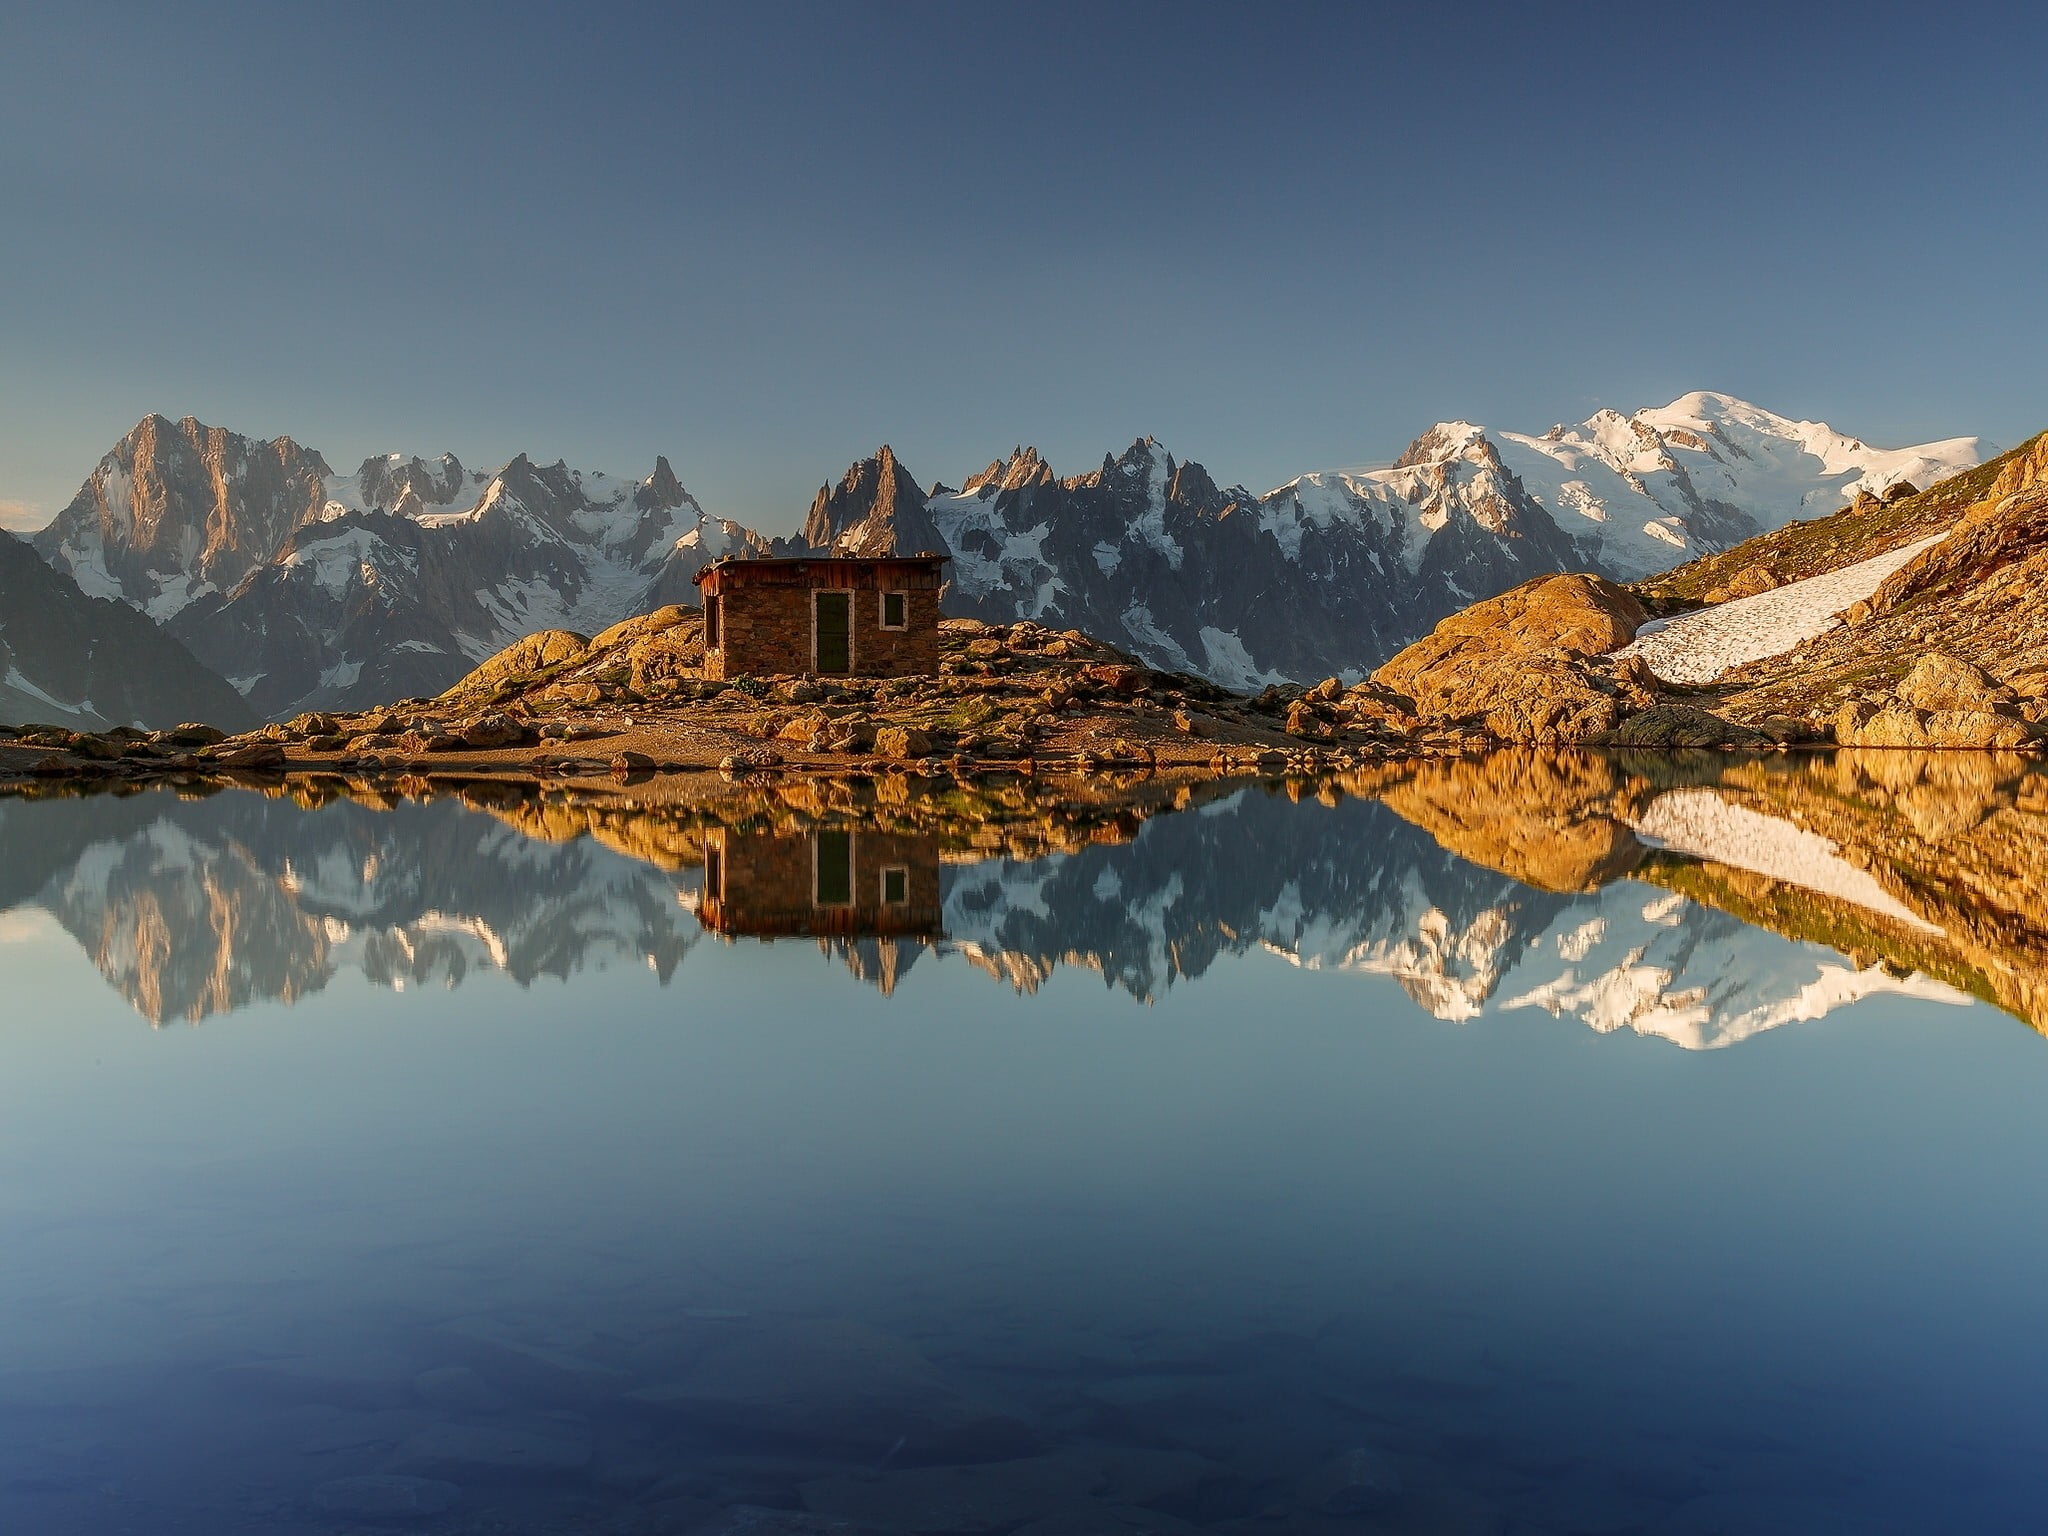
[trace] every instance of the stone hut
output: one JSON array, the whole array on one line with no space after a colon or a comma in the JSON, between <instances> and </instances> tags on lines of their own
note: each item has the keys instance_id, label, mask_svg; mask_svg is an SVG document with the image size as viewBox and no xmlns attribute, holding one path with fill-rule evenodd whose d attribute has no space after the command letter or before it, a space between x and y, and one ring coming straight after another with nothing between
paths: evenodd
<instances>
[{"instance_id":1,"label":"stone hut","mask_svg":"<svg viewBox=\"0 0 2048 1536\"><path fill-rule=\"evenodd\" d=\"M835 556L719 560L696 574L705 613L704 676L713 679L782 674L893 676L937 673L939 662L939 597L947 555L919 554L876 558Z\"/></svg>"},{"instance_id":2,"label":"stone hut","mask_svg":"<svg viewBox=\"0 0 2048 1536\"><path fill-rule=\"evenodd\" d=\"M795 834L717 827L705 836L703 897L697 913L705 927L726 935L840 937L886 936L936 938L943 935L939 851L936 836L853 828L824 828Z\"/></svg>"}]
</instances>

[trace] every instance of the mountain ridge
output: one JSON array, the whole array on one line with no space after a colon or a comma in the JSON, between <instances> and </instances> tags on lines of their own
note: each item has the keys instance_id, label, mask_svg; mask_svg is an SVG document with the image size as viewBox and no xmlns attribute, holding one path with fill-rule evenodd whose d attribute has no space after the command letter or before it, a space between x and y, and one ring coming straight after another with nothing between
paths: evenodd
<instances>
[{"instance_id":1,"label":"mountain ridge","mask_svg":"<svg viewBox=\"0 0 2048 1536\"><path fill-rule=\"evenodd\" d=\"M1877 489L1982 451L1976 438L1881 451L1817 423L1794 422L1728 396L1701 392L1627 418L1610 411L1535 438L1452 421L1431 426L1387 469L1306 474L1262 495L1229 486L1145 436L1085 472L1060 478L1034 449L1020 446L952 488L922 485L887 445L820 489L797 535L777 538L705 512L663 456L637 481L516 456L496 471L471 471L456 456L374 455L346 476L289 436L259 442L188 418L145 417L95 468L72 501L32 542L85 592L139 607L270 717L437 693L503 646L544 628L589 633L666 604L695 602L694 574L721 554L936 551L953 556L946 611L999 623L1022 618L1099 635L1163 669L1191 671L1239 690L1336 674L1359 677L1464 604L1545 573L1586 565L1622 579L1649 574L1838 495Z\"/></svg>"}]
</instances>

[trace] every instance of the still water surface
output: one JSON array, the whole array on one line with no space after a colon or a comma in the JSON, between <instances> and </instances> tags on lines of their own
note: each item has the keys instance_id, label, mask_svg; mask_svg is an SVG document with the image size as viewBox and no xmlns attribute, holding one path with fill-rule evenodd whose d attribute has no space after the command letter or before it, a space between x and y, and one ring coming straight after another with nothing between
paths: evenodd
<instances>
[{"instance_id":1,"label":"still water surface","mask_svg":"<svg viewBox=\"0 0 2048 1536\"><path fill-rule=\"evenodd\" d=\"M2037 952L2010 921L1966 934L1944 899L1981 911L2023 887L2036 782L2006 764L1974 821L1915 823L1909 784L1548 775L1215 796L1037 857L977 858L944 826L780 818L595 839L447 800L307 809L249 792L0 804L0 1529L40 1532L662 1531L1108 1533L2037 1531L2048 1498L2044 1457L2048 1049L2023 1019ZM1933 847L1986 882L1922 900Z\"/></svg>"}]
</instances>

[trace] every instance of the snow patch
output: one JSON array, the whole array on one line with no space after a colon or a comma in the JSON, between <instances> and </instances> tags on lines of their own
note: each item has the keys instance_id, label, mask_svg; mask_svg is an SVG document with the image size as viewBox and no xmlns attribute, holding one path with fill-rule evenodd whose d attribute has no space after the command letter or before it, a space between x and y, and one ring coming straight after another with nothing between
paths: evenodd
<instances>
[{"instance_id":1,"label":"snow patch","mask_svg":"<svg viewBox=\"0 0 2048 1536\"><path fill-rule=\"evenodd\" d=\"M1659 847L1759 874L1771 879L1854 904L1926 933L1941 931L1890 894L1870 873L1847 862L1832 842L1789 821L1761 813L1723 798L1710 788L1673 789L1659 796L1633 825L1637 835Z\"/></svg>"},{"instance_id":2,"label":"snow patch","mask_svg":"<svg viewBox=\"0 0 2048 1536\"><path fill-rule=\"evenodd\" d=\"M1789 651L1839 625L1839 612L1872 595L1884 580L1947 535L1937 534L1871 559L1767 592L1645 625L1634 641L1616 654L1641 657L1655 675L1672 683L1708 684L1733 667Z\"/></svg>"}]
</instances>

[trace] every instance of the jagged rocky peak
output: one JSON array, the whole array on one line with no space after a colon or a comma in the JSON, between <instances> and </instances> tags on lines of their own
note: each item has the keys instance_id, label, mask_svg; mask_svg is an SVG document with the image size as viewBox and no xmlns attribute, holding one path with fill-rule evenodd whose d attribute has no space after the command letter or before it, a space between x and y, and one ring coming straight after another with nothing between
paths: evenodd
<instances>
[{"instance_id":1,"label":"jagged rocky peak","mask_svg":"<svg viewBox=\"0 0 2048 1536\"><path fill-rule=\"evenodd\" d=\"M876 555L942 552L946 546L926 508L926 495L915 478L903 467L886 443L871 457L852 464L836 488L822 485L812 504L801 533L804 544L845 554Z\"/></svg>"},{"instance_id":2,"label":"jagged rocky peak","mask_svg":"<svg viewBox=\"0 0 2048 1536\"><path fill-rule=\"evenodd\" d=\"M1476 446L1483 456L1493 456L1493 450L1482 427L1465 421L1447 421L1437 423L1416 438L1394 462L1393 469L1419 468L1442 463L1455 458L1470 456Z\"/></svg>"},{"instance_id":3,"label":"jagged rocky peak","mask_svg":"<svg viewBox=\"0 0 2048 1536\"><path fill-rule=\"evenodd\" d=\"M657 456L654 472L635 489L634 504L642 511L670 510L694 503L677 478L665 456Z\"/></svg>"},{"instance_id":4,"label":"jagged rocky peak","mask_svg":"<svg viewBox=\"0 0 2048 1536\"><path fill-rule=\"evenodd\" d=\"M1035 447L1015 447L1007 460L993 460L984 471L969 477L959 494L973 495L987 488L997 492L1017 490L1027 486L1054 483L1051 467L1040 456ZM934 486L934 495L939 494L942 488Z\"/></svg>"},{"instance_id":5,"label":"jagged rocky peak","mask_svg":"<svg viewBox=\"0 0 2048 1536\"><path fill-rule=\"evenodd\" d=\"M356 474L358 498L364 509L383 509L411 516L428 506L449 506L464 492L466 478L464 467L453 454L444 453L431 460L394 453L365 459Z\"/></svg>"}]
</instances>

